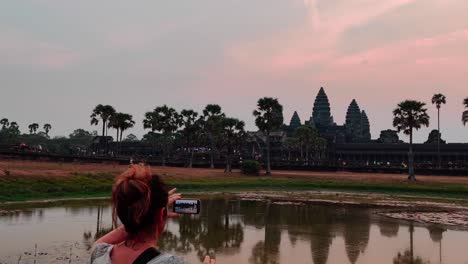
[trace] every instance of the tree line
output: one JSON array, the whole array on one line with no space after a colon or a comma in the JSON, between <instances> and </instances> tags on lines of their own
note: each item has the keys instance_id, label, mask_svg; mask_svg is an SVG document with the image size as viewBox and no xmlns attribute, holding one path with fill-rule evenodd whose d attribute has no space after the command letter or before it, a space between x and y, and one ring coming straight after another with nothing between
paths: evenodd
<instances>
[{"instance_id":1,"label":"tree line","mask_svg":"<svg viewBox=\"0 0 468 264\"><path fill-rule=\"evenodd\" d=\"M241 145L246 138L245 123L237 118L227 117L218 104L208 104L200 114L192 109L184 109L179 112L173 108L166 105L156 107L151 111L145 113L142 123L143 128L150 131L142 137L142 141L151 143L154 149L159 148L162 153L162 162L164 166L175 141L182 142L188 152L187 159L187 167L193 167L194 149L199 145L207 144L210 156L210 167L214 169L214 158L216 152L223 152L226 160L226 171L232 171L232 157L240 151ZM49 133L52 127L49 123L43 125L43 131L38 131L41 126L37 123L28 124L29 134L21 134L18 123L4 118L0 120L0 144L22 141L46 144L47 140L62 142L62 146L54 148L71 151L73 147L82 149L86 148L85 143L90 143L92 139L98 133L91 133L81 129L75 130L68 139L80 140L74 143L65 142L67 138L62 137L49 138ZM418 130L424 126L428 127L430 118L427 112L426 103L414 100L407 100L398 104L393 113L393 125L397 130L409 136L408 166L409 170L409 179L415 180L414 171L414 164L413 141L414 130ZM252 113L255 119L255 124L265 137L264 147L266 175L271 175L271 133L280 130L283 125L283 108L276 98L265 97L258 99L256 108ZM92 111L90 118L91 125L102 125L102 137L108 136L109 129L115 129L116 134L115 142L138 140L132 133L124 138L124 132L135 126L135 122L131 114L116 111L113 106L99 104ZM310 126L302 125L294 132L294 136L287 139L283 144L283 148L288 150L288 161L293 151L300 151L300 158L308 164L311 150L315 153L320 153L319 149L326 148L327 141L321 137L316 129ZM446 104L446 97L442 94L435 94L431 101L436 107L438 111L438 133L439 165L440 163L440 113L442 105ZM462 121L465 126L468 122L468 97L463 100L465 110L462 114Z\"/></svg>"}]
</instances>

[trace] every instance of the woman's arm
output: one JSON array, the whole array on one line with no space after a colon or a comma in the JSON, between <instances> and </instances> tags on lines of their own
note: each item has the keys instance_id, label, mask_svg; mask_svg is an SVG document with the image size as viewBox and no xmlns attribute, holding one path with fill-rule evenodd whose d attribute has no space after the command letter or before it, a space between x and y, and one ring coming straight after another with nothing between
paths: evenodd
<instances>
[{"instance_id":1,"label":"woman's arm","mask_svg":"<svg viewBox=\"0 0 468 264\"><path fill-rule=\"evenodd\" d=\"M114 244L112 245L118 244L126 240L126 239L128 235L123 226L120 226L102 237L95 242L95 244L101 243Z\"/></svg>"}]
</instances>

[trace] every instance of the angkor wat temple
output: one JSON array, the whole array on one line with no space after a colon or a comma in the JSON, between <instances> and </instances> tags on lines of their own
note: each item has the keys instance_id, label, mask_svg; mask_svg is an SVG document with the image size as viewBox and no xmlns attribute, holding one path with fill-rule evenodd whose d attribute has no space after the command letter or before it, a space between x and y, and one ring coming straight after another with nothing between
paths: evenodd
<instances>
[{"instance_id":1,"label":"angkor wat temple","mask_svg":"<svg viewBox=\"0 0 468 264\"><path fill-rule=\"evenodd\" d=\"M400 140L397 131L390 129L381 131L380 136L376 139L371 139L370 122L366 113L358 104L355 98L351 101L347 110L344 124L337 124L332 116L330 103L324 88L320 88L315 100L310 118L303 122L296 111L292 116L288 125L284 124L281 130L270 133L271 151L271 158L273 166L279 168L299 168L323 166L362 168L395 168L404 169L408 161L408 144ZM447 143L441 139L440 153L441 167L448 169L468 168L468 144L462 143ZM438 167L439 160L437 144L437 139L440 135L436 130L431 132L426 142L421 144L414 144L415 160L416 169L432 169ZM159 155L150 144L143 142L101 143L95 142L91 148L94 152L99 153L105 145L107 149L117 149L120 156L145 156L157 160ZM294 136L297 128L302 125L307 125L316 129L322 138L326 138L326 146L312 147L306 160L301 147L291 148L288 144L288 139ZM265 155L266 143L266 136L260 131L247 132L246 139L236 153L235 163L241 160L254 159L262 160ZM207 152L208 146L202 146L197 149L194 162L197 166L206 166L208 159ZM175 146L175 150L170 160L175 164L183 163L186 154L183 146ZM222 151L218 151L216 158L216 164L223 167L224 159Z\"/></svg>"},{"instance_id":2,"label":"angkor wat temple","mask_svg":"<svg viewBox=\"0 0 468 264\"><path fill-rule=\"evenodd\" d=\"M329 100L323 87L321 87L316 97L312 111L312 116L302 124L299 115L295 111L292 117L289 126L285 126L285 130L289 136L292 136L297 128L302 125L307 125L317 129L321 136L325 138L329 141L337 144L350 143L366 143L371 142L370 124L366 112L360 108L356 100L354 98L351 102L346 113L346 119L345 124L341 125L336 124L332 115Z\"/></svg>"}]
</instances>

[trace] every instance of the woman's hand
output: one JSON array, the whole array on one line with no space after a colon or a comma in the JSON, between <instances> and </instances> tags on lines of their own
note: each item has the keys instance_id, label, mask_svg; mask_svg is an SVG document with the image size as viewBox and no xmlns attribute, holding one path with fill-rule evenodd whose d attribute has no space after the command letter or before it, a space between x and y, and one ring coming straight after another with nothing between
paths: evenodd
<instances>
[{"instance_id":1,"label":"woman's hand","mask_svg":"<svg viewBox=\"0 0 468 264\"><path fill-rule=\"evenodd\" d=\"M181 199L182 197L180 193L176 193L176 187L168 192L168 203L167 207L170 208L172 207L173 203L177 200ZM168 218L175 218L180 216L180 214L175 213L168 209Z\"/></svg>"},{"instance_id":2,"label":"woman's hand","mask_svg":"<svg viewBox=\"0 0 468 264\"><path fill-rule=\"evenodd\" d=\"M216 262L214 258L213 260L210 256L206 256L203 262L203 264L215 264Z\"/></svg>"}]
</instances>

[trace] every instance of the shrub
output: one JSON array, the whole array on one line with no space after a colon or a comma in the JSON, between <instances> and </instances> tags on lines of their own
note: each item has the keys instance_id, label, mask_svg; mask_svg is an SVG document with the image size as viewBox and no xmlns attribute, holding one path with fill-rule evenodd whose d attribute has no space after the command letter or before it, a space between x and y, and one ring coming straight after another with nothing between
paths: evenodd
<instances>
[{"instance_id":1,"label":"shrub","mask_svg":"<svg viewBox=\"0 0 468 264\"><path fill-rule=\"evenodd\" d=\"M260 174L261 166L259 162L254 160L245 160L241 165L241 169L242 173L246 175L250 175L259 176Z\"/></svg>"}]
</instances>

